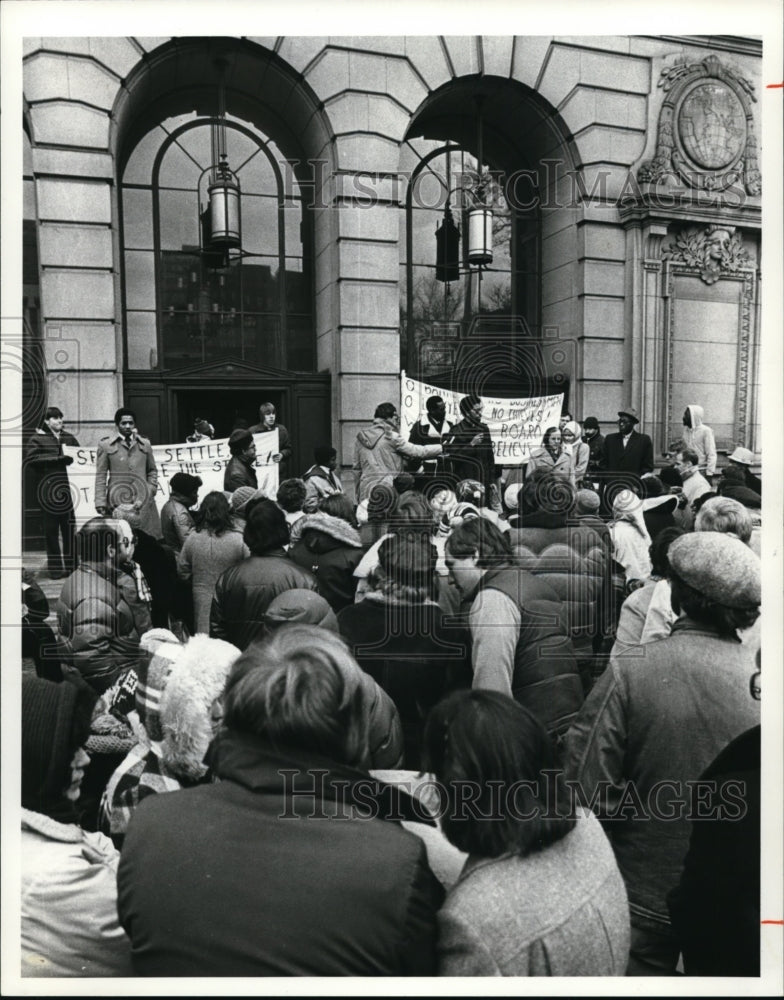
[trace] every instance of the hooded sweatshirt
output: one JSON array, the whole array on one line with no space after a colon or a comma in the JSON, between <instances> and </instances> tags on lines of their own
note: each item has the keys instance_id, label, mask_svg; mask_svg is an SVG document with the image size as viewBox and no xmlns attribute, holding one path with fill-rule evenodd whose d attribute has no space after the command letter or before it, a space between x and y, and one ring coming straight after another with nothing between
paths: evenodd
<instances>
[{"instance_id":1,"label":"hooded sweatshirt","mask_svg":"<svg viewBox=\"0 0 784 1000\"><path fill-rule=\"evenodd\" d=\"M691 428L684 426L682 438L685 445L696 452L699 457L699 471L707 476L711 476L715 473L717 457L715 441L712 429L703 423L704 409L696 404L690 404L685 408L689 411L691 418Z\"/></svg>"},{"instance_id":2,"label":"hooded sweatshirt","mask_svg":"<svg viewBox=\"0 0 784 1000\"><path fill-rule=\"evenodd\" d=\"M318 581L319 591L336 613L353 602L357 583L354 572L363 555L362 541L357 530L340 518L320 512L304 516L297 524L298 537L289 550L289 557L299 565L311 571Z\"/></svg>"},{"instance_id":3,"label":"hooded sweatshirt","mask_svg":"<svg viewBox=\"0 0 784 1000\"><path fill-rule=\"evenodd\" d=\"M391 485L395 476L404 470L407 459L425 459L434 458L443 452L441 444L417 445L406 441L389 422L381 418L375 418L371 425L358 433L356 441L354 469L358 474L355 482L357 502L361 502L368 497L373 486L380 482Z\"/></svg>"}]
</instances>

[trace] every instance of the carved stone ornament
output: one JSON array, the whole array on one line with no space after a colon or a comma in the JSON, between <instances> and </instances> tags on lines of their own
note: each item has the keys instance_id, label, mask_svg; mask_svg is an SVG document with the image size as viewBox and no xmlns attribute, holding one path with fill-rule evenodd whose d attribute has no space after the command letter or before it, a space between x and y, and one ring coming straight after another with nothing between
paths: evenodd
<instances>
[{"instance_id":1,"label":"carved stone ornament","mask_svg":"<svg viewBox=\"0 0 784 1000\"><path fill-rule=\"evenodd\" d=\"M676 237L675 242L664 247L662 259L697 270L705 283L713 284L721 278L723 274L734 274L752 267L753 263L748 253L743 246L742 236L731 226L711 225L702 229L694 227L684 231Z\"/></svg>"},{"instance_id":2,"label":"carved stone ornament","mask_svg":"<svg viewBox=\"0 0 784 1000\"><path fill-rule=\"evenodd\" d=\"M685 184L696 189L721 191L735 184L741 184L747 194L758 195L762 192L752 106L757 101L752 83L723 65L714 54L696 63L683 56L673 66L663 69L658 86L666 93L659 116L655 156L637 169L640 183Z\"/></svg>"}]
</instances>

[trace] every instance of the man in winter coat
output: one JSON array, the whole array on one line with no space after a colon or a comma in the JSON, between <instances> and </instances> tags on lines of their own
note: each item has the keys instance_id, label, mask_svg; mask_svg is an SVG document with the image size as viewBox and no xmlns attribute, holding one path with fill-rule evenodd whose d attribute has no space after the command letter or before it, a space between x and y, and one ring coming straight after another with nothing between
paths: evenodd
<instances>
[{"instance_id":1,"label":"man in winter coat","mask_svg":"<svg viewBox=\"0 0 784 1000\"><path fill-rule=\"evenodd\" d=\"M733 452L727 457L730 465L742 470L744 475L744 482L746 487L761 496L761 479L752 473L751 468L753 461L753 454L751 450L743 447L736 447Z\"/></svg>"},{"instance_id":2,"label":"man in winter coat","mask_svg":"<svg viewBox=\"0 0 784 1000\"><path fill-rule=\"evenodd\" d=\"M231 493L243 486L249 486L256 490L258 485L254 464L256 457L256 445L250 431L245 429L237 429L231 432L228 442L231 456L224 473L224 491Z\"/></svg>"},{"instance_id":3,"label":"man in winter coat","mask_svg":"<svg viewBox=\"0 0 784 1000\"><path fill-rule=\"evenodd\" d=\"M28 442L28 462L34 466L39 476L37 483L37 497L42 509L49 578L57 580L68 575L74 568L74 550L75 520L73 504L66 468L74 459L63 455L62 445L78 447L79 443L75 436L63 430L64 419L62 411L56 407L49 407L45 413L42 425ZM62 552L60 546L60 537L62 537Z\"/></svg>"},{"instance_id":4,"label":"man in winter coat","mask_svg":"<svg viewBox=\"0 0 784 1000\"><path fill-rule=\"evenodd\" d=\"M470 479L479 481L484 488L487 506L492 506L492 488L494 481L495 460L489 428L482 421L483 405L480 397L472 394L461 398L459 406L463 419L456 424L444 439L448 467L457 481Z\"/></svg>"},{"instance_id":5,"label":"man in winter coat","mask_svg":"<svg viewBox=\"0 0 784 1000\"><path fill-rule=\"evenodd\" d=\"M102 439L99 443L96 456L95 507L99 514L109 514L113 508L121 504L133 503L140 512L143 530L157 538L161 537L160 519L155 501L158 484L158 473L150 441L137 433L135 411L122 407L115 412L114 420L117 430L117 434Z\"/></svg>"},{"instance_id":6,"label":"man in winter coat","mask_svg":"<svg viewBox=\"0 0 784 1000\"><path fill-rule=\"evenodd\" d=\"M343 492L342 484L336 472L337 466L337 450L329 446L319 446L314 449L315 463L305 473L302 478L306 487L305 509L310 512L316 511L320 500L328 496Z\"/></svg>"},{"instance_id":7,"label":"man in winter coat","mask_svg":"<svg viewBox=\"0 0 784 1000\"><path fill-rule=\"evenodd\" d=\"M160 517L164 543L176 553L180 552L186 538L194 528L194 519L190 509L197 504L199 490L203 483L200 477L181 472L175 474L170 481L170 498L163 506Z\"/></svg>"},{"instance_id":8,"label":"man in winter coat","mask_svg":"<svg viewBox=\"0 0 784 1000\"><path fill-rule=\"evenodd\" d=\"M118 583L120 567L132 550L132 538L127 524L103 518L93 518L84 525L78 535L80 565L64 583L56 609L61 642L61 657L64 675L77 672L99 695L109 688L125 670L136 667L140 655L139 636L132 608L128 604Z\"/></svg>"},{"instance_id":9,"label":"man in winter coat","mask_svg":"<svg viewBox=\"0 0 784 1000\"><path fill-rule=\"evenodd\" d=\"M618 412L618 432L606 436L603 443L602 460L602 468L608 473L630 473L637 477L654 472L653 445L650 437L635 430L635 425L640 423L636 408L628 407Z\"/></svg>"},{"instance_id":10,"label":"man in winter coat","mask_svg":"<svg viewBox=\"0 0 784 1000\"><path fill-rule=\"evenodd\" d=\"M373 487L380 483L391 485L396 475L404 470L407 459L425 459L434 458L442 453L442 444L416 445L406 441L399 433L399 416L395 405L387 402L377 405L372 424L358 433L356 440L354 470L358 473L355 482L356 497L358 504L368 498Z\"/></svg>"},{"instance_id":11,"label":"man in winter coat","mask_svg":"<svg viewBox=\"0 0 784 1000\"><path fill-rule=\"evenodd\" d=\"M446 562L451 580L460 592L467 614L472 646L473 688L498 691L514 698L536 715L552 737L559 738L565 733L583 703L583 690L573 646L565 628L561 603L552 587L515 564L509 540L486 518L473 518L454 528L446 543Z\"/></svg>"},{"instance_id":12,"label":"man in winter coat","mask_svg":"<svg viewBox=\"0 0 784 1000\"><path fill-rule=\"evenodd\" d=\"M245 527L244 540L251 552L250 557L224 571L216 582L210 616L210 635L230 642L244 651L255 639L263 637L265 626L264 615L273 598L284 591L292 589L318 590L318 584L312 573L298 565L286 554L285 547L289 541L289 528L283 511L271 500L264 498L252 502Z\"/></svg>"},{"instance_id":13,"label":"man in winter coat","mask_svg":"<svg viewBox=\"0 0 784 1000\"><path fill-rule=\"evenodd\" d=\"M401 826L399 820L417 818L409 796L367 774L367 689L362 672L340 639L318 626L293 625L277 630L265 643L252 646L235 664L225 692L223 726L212 761L219 782L147 799L138 806L127 832L118 873L118 913L132 944L132 959L136 975L199 976L430 976L436 974L436 915L444 894L428 865L423 840Z\"/></svg>"},{"instance_id":14,"label":"man in winter coat","mask_svg":"<svg viewBox=\"0 0 784 1000\"><path fill-rule=\"evenodd\" d=\"M630 647L622 657L615 657L594 686L567 737L566 776L577 782L586 802L590 802L610 837L628 892L633 930L628 975L672 975L675 970L680 947L671 930L666 897L678 882L688 847L692 819L704 819L704 797L693 787L712 760L730 741L759 722L759 707L746 693L755 658L749 646L739 641L738 631L751 626L759 615L761 580L759 558L740 540L715 531L700 531L677 537L668 550L673 609L680 614L669 637L641 647Z\"/></svg>"},{"instance_id":15,"label":"man in winter coat","mask_svg":"<svg viewBox=\"0 0 784 1000\"><path fill-rule=\"evenodd\" d=\"M313 573L318 583L318 590L336 613L349 605L353 604L357 581L353 574L363 555L363 547L358 531L343 519L321 511L306 515L298 524L298 540L291 545L288 554L293 561Z\"/></svg>"},{"instance_id":16,"label":"man in winter coat","mask_svg":"<svg viewBox=\"0 0 784 1000\"><path fill-rule=\"evenodd\" d=\"M598 481L601 464L601 459L604 441L604 437L601 433L598 419L593 416L587 416L583 422L583 441L588 444L590 451L587 473L585 478Z\"/></svg>"},{"instance_id":17,"label":"man in winter coat","mask_svg":"<svg viewBox=\"0 0 784 1000\"><path fill-rule=\"evenodd\" d=\"M686 448L695 451L699 458L698 471L709 480L715 475L717 455L715 442L712 429L703 423L704 409L696 404L689 404L686 408L683 415L683 442Z\"/></svg>"}]
</instances>

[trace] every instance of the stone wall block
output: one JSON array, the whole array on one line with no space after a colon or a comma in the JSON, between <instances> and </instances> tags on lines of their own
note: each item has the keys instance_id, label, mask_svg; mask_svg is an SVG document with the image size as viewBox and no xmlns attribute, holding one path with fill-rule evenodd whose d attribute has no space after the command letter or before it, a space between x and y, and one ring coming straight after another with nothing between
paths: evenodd
<instances>
[{"instance_id":1,"label":"stone wall block","mask_svg":"<svg viewBox=\"0 0 784 1000\"><path fill-rule=\"evenodd\" d=\"M84 319L113 319L115 312L114 289L114 276L110 273L72 270L64 271L43 270L41 278L42 304L48 321L55 317L59 319L75 318Z\"/></svg>"},{"instance_id":2,"label":"stone wall block","mask_svg":"<svg viewBox=\"0 0 784 1000\"><path fill-rule=\"evenodd\" d=\"M100 223L111 223L110 187L107 183L68 180L52 178L42 178L37 183L38 215L42 222L47 220Z\"/></svg>"},{"instance_id":3,"label":"stone wall block","mask_svg":"<svg viewBox=\"0 0 784 1000\"><path fill-rule=\"evenodd\" d=\"M383 283L366 281L341 280L339 285L340 317L340 326L361 327L376 327L397 329L399 322L399 295L396 281Z\"/></svg>"},{"instance_id":4,"label":"stone wall block","mask_svg":"<svg viewBox=\"0 0 784 1000\"><path fill-rule=\"evenodd\" d=\"M108 149L110 117L106 112L64 102L32 106L31 113L36 142L85 147L95 149Z\"/></svg>"},{"instance_id":5,"label":"stone wall block","mask_svg":"<svg viewBox=\"0 0 784 1000\"><path fill-rule=\"evenodd\" d=\"M405 50L410 63L432 91L453 78L442 47L438 38L431 36L405 36Z\"/></svg>"},{"instance_id":6,"label":"stone wall block","mask_svg":"<svg viewBox=\"0 0 784 1000\"><path fill-rule=\"evenodd\" d=\"M68 226L42 224L39 229L39 257L41 266L113 268L112 234L108 228Z\"/></svg>"}]
</instances>

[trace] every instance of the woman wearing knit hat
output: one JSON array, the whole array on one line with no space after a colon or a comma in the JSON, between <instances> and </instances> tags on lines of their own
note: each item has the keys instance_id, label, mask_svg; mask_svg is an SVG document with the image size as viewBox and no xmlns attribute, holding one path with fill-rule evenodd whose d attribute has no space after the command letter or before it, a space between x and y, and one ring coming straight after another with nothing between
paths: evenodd
<instances>
[{"instance_id":1,"label":"woman wearing knit hat","mask_svg":"<svg viewBox=\"0 0 784 1000\"><path fill-rule=\"evenodd\" d=\"M88 833L79 826L77 805L82 775L89 758L84 750L96 696L86 684L68 681L58 684L38 678L24 677L22 684L22 784L21 915L22 977L130 976L130 945L117 919L116 873L119 855L109 840L101 833Z\"/></svg>"},{"instance_id":2,"label":"woman wearing knit hat","mask_svg":"<svg viewBox=\"0 0 784 1000\"><path fill-rule=\"evenodd\" d=\"M570 480L575 489L579 486L586 475L590 458L590 446L582 440L582 429L577 421L569 421L560 429L564 452L569 456L571 465L570 472Z\"/></svg>"},{"instance_id":3,"label":"woman wearing knit hat","mask_svg":"<svg viewBox=\"0 0 784 1000\"><path fill-rule=\"evenodd\" d=\"M692 787L713 759L732 740L759 722L759 704L748 697L749 676L755 669L754 652L738 639L739 630L750 627L759 615L761 592L760 561L746 544L719 532L699 531L674 539L668 551L673 608L680 614L669 637L637 648L638 654L615 658L597 681L567 737L567 776L578 783L601 820L618 819L613 825L613 846L628 891L632 926L631 958L627 975L674 974L680 948L670 929L667 895L677 884L687 851L693 818L703 818ZM626 791L634 787L633 811L620 812Z\"/></svg>"}]
</instances>

